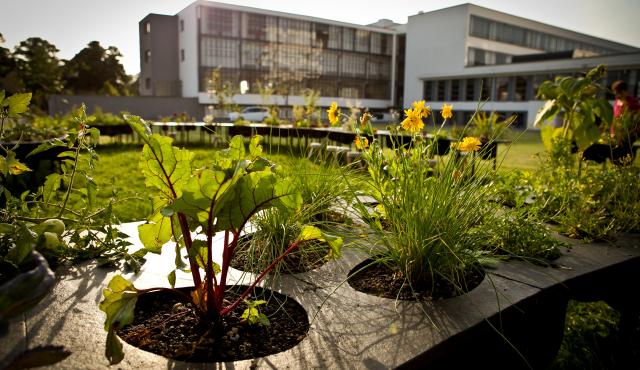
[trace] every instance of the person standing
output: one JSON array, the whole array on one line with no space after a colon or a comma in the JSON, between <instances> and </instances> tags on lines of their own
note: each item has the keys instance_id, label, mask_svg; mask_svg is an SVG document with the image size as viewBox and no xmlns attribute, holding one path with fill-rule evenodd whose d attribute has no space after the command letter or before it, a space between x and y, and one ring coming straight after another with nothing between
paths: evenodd
<instances>
[{"instance_id":1,"label":"person standing","mask_svg":"<svg viewBox=\"0 0 640 370\"><path fill-rule=\"evenodd\" d=\"M629 154L633 158L635 154L632 148L633 144L637 139L640 132L640 103L637 98L629 94L629 87L627 83L619 79L612 84L612 90L615 94L615 100L613 108L613 120L611 124L610 133L611 138L617 142L617 147L614 151L614 157L621 158Z\"/></svg>"}]
</instances>

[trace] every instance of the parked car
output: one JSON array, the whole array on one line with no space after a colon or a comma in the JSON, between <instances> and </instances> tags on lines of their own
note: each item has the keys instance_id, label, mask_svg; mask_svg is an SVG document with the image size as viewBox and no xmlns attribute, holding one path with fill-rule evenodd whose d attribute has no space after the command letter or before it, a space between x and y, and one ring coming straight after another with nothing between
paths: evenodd
<instances>
[{"instance_id":1,"label":"parked car","mask_svg":"<svg viewBox=\"0 0 640 370\"><path fill-rule=\"evenodd\" d=\"M248 121L257 122L261 122L265 120L265 119L269 117L269 112L268 108L264 107L251 106L245 108L240 112L233 112L229 113L229 117L230 121L234 122L240 118Z\"/></svg>"}]
</instances>

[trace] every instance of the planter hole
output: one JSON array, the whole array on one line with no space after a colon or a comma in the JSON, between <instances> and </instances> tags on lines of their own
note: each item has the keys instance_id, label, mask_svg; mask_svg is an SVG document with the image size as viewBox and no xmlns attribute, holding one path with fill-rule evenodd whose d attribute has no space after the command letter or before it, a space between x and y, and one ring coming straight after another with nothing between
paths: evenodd
<instances>
[{"instance_id":1,"label":"planter hole","mask_svg":"<svg viewBox=\"0 0 640 370\"><path fill-rule=\"evenodd\" d=\"M479 267L470 268L455 284L442 279L410 285L400 273L381 263L377 263L372 259L368 259L355 266L349 273L348 282L351 287L358 291L384 298L406 300L429 301L450 298L469 292L480 284L484 278L484 271Z\"/></svg>"},{"instance_id":2,"label":"planter hole","mask_svg":"<svg viewBox=\"0 0 640 370\"><path fill-rule=\"evenodd\" d=\"M293 299L282 294L265 289L255 288L251 300L265 299L269 303L259 306L259 310L269 318L270 326L250 325L241 320L241 316L247 305L242 304L222 319L222 327L218 330L213 330L213 324L197 315L192 304L179 300L178 295L167 292L150 293L139 297L135 309L134 323L118 330L117 334L126 342L143 350L172 359L190 362L229 362L267 356L290 349L303 340L310 328L307 314L303 307ZM227 301L230 301L246 288L242 286L227 287ZM188 294L194 288L181 288L183 292Z\"/></svg>"}]
</instances>

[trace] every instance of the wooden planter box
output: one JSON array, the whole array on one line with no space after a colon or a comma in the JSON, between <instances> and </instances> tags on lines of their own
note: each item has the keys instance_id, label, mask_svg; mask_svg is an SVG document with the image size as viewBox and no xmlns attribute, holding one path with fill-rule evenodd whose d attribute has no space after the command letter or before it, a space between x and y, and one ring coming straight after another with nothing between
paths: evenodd
<instances>
[{"instance_id":1,"label":"wooden planter box","mask_svg":"<svg viewBox=\"0 0 640 370\"><path fill-rule=\"evenodd\" d=\"M316 270L294 276L285 276L268 286L300 302L308 312L311 328L307 336L297 347L268 357L218 366L237 369L276 368L382 369L387 368L459 368L471 365L475 368L525 368L521 355L534 367L543 367L554 357L562 336L566 303L569 298L614 299L621 303L617 307L631 307L627 303L639 296L637 284L640 267L640 236L635 235L620 239L617 246L605 244L577 244L555 263L563 268L544 268L518 262L501 263L497 269L489 271L484 281L476 288L464 296L432 302L411 302L380 298L355 291L345 281L348 272L367 257L347 250L341 260L330 262ZM59 270L57 274L61 278L54 290L38 307L12 322L9 337L0 338L0 358L25 348L48 344L64 345L74 353L57 366L71 368L110 369L104 355L105 333L103 329L104 315L98 308L101 292L115 271L95 268L92 263ZM166 276L173 268L172 245L166 245L164 256L150 255L140 275L132 278L138 289L166 285ZM117 368L193 368L197 365L167 359L132 347L124 343L125 359ZM136 224L126 224L121 228L137 242ZM189 275L180 273L176 286L190 285ZM215 242L222 242L220 235Z\"/></svg>"}]
</instances>

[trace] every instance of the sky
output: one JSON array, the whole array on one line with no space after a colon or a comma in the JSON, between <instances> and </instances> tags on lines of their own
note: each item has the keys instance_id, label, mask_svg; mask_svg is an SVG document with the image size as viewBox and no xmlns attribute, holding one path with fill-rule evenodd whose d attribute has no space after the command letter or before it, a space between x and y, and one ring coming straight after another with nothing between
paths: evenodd
<instances>
[{"instance_id":1,"label":"sky","mask_svg":"<svg viewBox=\"0 0 640 370\"><path fill-rule=\"evenodd\" d=\"M390 19L398 23L406 23L408 16L457 5L468 2L514 15L633 46L640 47L640 0L469 0L465 1L449 0L324 0L320 1L298 0L226 0L227 3L317 17L358 24L372 23L382 18ZM193 0L0 0L0 31L6 42L0 46L12 48L29 37L42 37L59 48L58 58L70 59L90 42L97 39L103 47L116 46L123 55L121 61L128 74L136 74L140 71L138 22L149 13L174 15L190 4Z\"/></svg>"}]
</instances>

